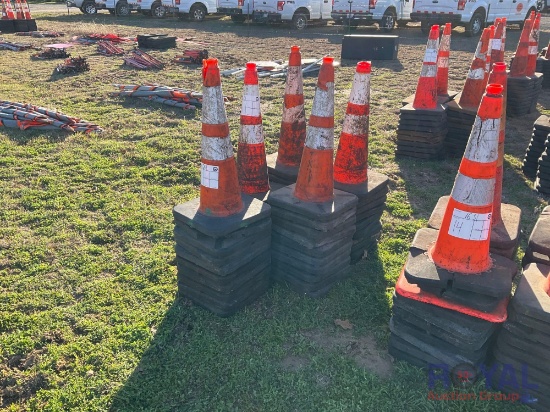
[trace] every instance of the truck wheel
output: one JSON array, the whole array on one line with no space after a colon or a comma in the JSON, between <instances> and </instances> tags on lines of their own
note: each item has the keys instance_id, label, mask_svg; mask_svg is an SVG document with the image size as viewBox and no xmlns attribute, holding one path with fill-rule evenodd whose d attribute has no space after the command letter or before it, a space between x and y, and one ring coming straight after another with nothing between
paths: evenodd
<instances>
[{"instance_id":1,"label":"truck wheel","mask_svg":"<svg viewBox=\"0 0 550 412\"><path fill-rule=\"evenodd\" d=\"M231 15L231 20L235 23L244 23L246 21L247 17L243 15Z\"/></svg>"},{"instance_id":2,"label":"truck wheel","mask_svg":"<svg viewBox=\"0 0 550 412\"><path fill-rule=\"evenodd\" d=\"M94 1L86 1L81 7L81 11L85 14L96 14L97 12L97 8Z\"/></svg>"},{"instance_id":3,"label":"truck wheel","mask_svg":"<svg viewBox=\"0 0 550 412\"><path fill-rule=\"evenodd\" d=\"M422 21L421 24L421 32L424 34L429 34L430 30L430 25L428 21Z\"/></svg>"},{"instance_id":4,"label":"truck wheel","mask_svg":"<svg viewBox=\"0 0 550 412\"><path fill-rule=\"evenodd\" d=\"M397 26L401 28L407 27L407 25L408 21L400 20L397 21Z\"/></svg>"},{"instance_id":5,"label":"truck wheel","mask_svg":"<svg viewBox=\"0 0 550 412\"><path fill-rule=\"evenodd\" d=\"M465 30L466 36L471 37L480 35L485 25L484 16L481 12L476 12L473 16L469 23L466 25Z\"/></svg>"},{"instance_id":6,"label":"truck wheel","mask_svg":"<svg viewBox=\"0 0 550 412\"><path fill-rule=\"evenodd\" d=\"M302 13L296 13L293 17L292 21L292 25L295 29L300 30L302 30L307 27L308 21L307 15Z\"/></svg>"},{"instance_id":7,"label":"truck wheel","mask_svg":"<svg viewBox=\"0 0 550 412\"><path fill-rule=\"evenodd\" d=\"M151 16L155 18L165 18L166 16L166 10L164 6L163 6L159 3L154 3L151 8Z\"/></svg>"},{"instance_id":8,"label":"truck wheel","mask_svg":"<svg viewBox=\"0 0 550 412\"><path fill-rule=\"evenodd\" d=\"M119 1L116 6L116 14L119 16L125 17L130 15L130 9L128 3L125 1Z\"/></svg>"},{"instance_id":9,"label":"truck wheel","mask_svg":"<svg viewBox=\"0 0 550 412\"><path fill-rule=\"evenodd\" d=\"M395 12L392 10L386 10L379 25L381 30L384 32L392 32L395 27L396 21L396 17L397 19Z\"/></svg>"},{"instance_id":10,"label":"truck wheel","mask_svg":"<svg viewBox=\"0 0 550 412\"><path fill-rule=\"evenodd\" d=\"M204 6L199 4L196 4L191 7L189 14L191 20L196 22L200 22L204 20L207 12Z\"/></svg>"},{"instance_id":11,"label":"truck wheel","mask_svg":"<svg viewBox=\"0 0 550 412\"><path fill-rule=\"evenodd\" d=\"M108 9L109 14L114 15L115 14L115 10L113 9Z\"/></svg>"}]
</instances>

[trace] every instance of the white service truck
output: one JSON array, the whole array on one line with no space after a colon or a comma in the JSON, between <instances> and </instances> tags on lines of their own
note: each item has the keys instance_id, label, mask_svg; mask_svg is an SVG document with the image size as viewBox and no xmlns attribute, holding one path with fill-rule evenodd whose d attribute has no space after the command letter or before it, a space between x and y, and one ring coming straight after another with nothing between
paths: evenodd
<instances>
[{"instance_id":1,"label":"white service truck","mask_svg":"<svg viewBox=\"0 0 550 412\"><path fill-rule=\"evenodd\" d=\"M182 19L189 19L198 22L203 21L208 14L213 14L217 13L217 5L216 0L162 0L162 6L164 7L167 14L175 14Z\"/></svg>"},{"instance_id":2,"label":"white service truck","mask_svg":"<svg viewBox=\"0 0 550 412\"><path fill-rule=\"evenodd\" d=\"M166 17L166 8L162 5L161 0L128 0L129 5L134 9L138 10L142 14L147 16L151 16L155 18L162 18Z\"/></svg>"},{"instance_id":3,"label":"white service truck","mask_svg":"<svg viewBox=\"0 0 550 412\"><path fill-rule=\"evenodd\" d=\"M487 24L491 24L499 17L507 17L507 24L518 24L523 27L524 20L528 17L531 12L537 10L537 0L416 0L411 15L412 21L421 21L421 30L425 33L429 32L431 25L438 24L452 23L453 27L457 26L461 26L465 27L465 31L468 36L475 36L479 35Z\"/></svg>"},{"instance_id":4,"label":"white service truck","mask_svg":"<svg viewBox=\"0 0 550 412\"><path fill-rule=\"evenodd\" d=\"M337 25L347 25L354 26L378 24L380 29L386 32L391 32L397 25L401 27L406 25L411 20L410 15L413 8L413 0L354 0L350 2L349 0L334 0L332 17Z\"/></svg>"},{"instance_id":5,"label":"white service truck","mask_svg":"<svg viewBox=\"0 0 550 412\"><path fill-rule=\"evenodd\" d=\"M111 14L115 14L119 16L128 16L134 8L130 6L127 0L96 0L95 3L97 9L107 9Z\"/></svg>"},{"instance_id":6,"label":"white service truck","mask_svg":"<svg viewBox=\"0 0 550 412\"><path fill-rule=\"evenodd\" d=\"M296 29L301 30L307 27L309 22L313 22L317 24L326 24L331 20L332 4L332 0L255 0L254 4L253 21L259 23L290 23Z\"/></svg>"},{"instance_id":7,"label":"white service truck","mask_svg":"<svg viewBox=\"0 0 550 412\"><path fill-rule=\"evenodd\" d=\"M227 15L230 16L232 21L236 23L242 23L248 19L252 19L254 8L254 4L256 0L219 0L217 9L219 14Z\"/></svg>"}]
</instances>

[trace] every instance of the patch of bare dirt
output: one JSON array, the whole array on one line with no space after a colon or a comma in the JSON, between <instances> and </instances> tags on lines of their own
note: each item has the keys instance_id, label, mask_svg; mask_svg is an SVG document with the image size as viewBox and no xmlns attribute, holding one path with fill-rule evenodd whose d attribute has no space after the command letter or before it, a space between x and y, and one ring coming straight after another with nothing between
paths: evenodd
<instances>
[{"instance_id":1,"label":"patch of bare dirt","mask_svg":"<svg viewBox=\"0 0 550 412\"><path fill-rule=\"evenodd\" d=\"M4 408L12 404L21 402L30 398L39 390L47 386L47 380L45 375L41 372L36 373L31 371L32 367L36 365L39 361L42 350L34 350L25 356L18 354L10 356L0 364L0 408Z\"/></svg>"},{"instance_id":2,"label":"patch of bare dirt","mask_svg":"<svg viewBox=\"0 0 550 412\"><path fill-rule=\"evenodd\" d=\"M329 333L315 330L301 333L303 336L309 339L316 345L326 350L341 353L354 359L357 365L374 373L380 377L386 379L392 375L393 368L391 360L389 356L386 352L379 349L374 338L370 335L364 336L353 336L350 330L340 331L336 333Z\"/></svg>"},{"instance_id":3,"label":"patch of bare dirt","mask_svg":"<svg viewBox=\"0 0 550 412\"><path fill-rule=\"evenodd\" d=\"M304 357L290 355L286 357L281 361L281 367L286 371L292 372L296 372L302 369L310 364L310 360Z\"/></svg>"}]
</instances>

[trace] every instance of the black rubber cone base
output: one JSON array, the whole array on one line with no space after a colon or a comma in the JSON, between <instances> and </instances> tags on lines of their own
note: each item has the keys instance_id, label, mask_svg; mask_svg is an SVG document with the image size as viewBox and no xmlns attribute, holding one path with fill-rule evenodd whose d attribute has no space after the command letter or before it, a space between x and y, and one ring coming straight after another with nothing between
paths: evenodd
<instances>
[{"instance_id":1,"label":"black rubber cone base","mask_svg":"<svg viewBox=\"0 0 550 412\"><path fill-rule=\"evenodd\" d=\"M242 195L244 207L240 213L225 217L217 217L207 216L198 212L200 201L199 197L183 204L176 205L173 209L173 215L176 220L205 234L212 237L222 237L244 227L246 227L257 221L270 217L270 205L246 195Z\"/></svg>"},{"instance_id":2,"label":"black rubber cone base","mask_svg":"<svg viewBox=\"0 0 550 412\"><path fill-rule=\"evenodd\" d=\"M513 278L518 270L515 262L498 255L493 255L493 265L490 270L477 274L462 274L437 267L426 254L430 246L434 244L438 235L438 230L425 228L417 231L409 252L409 256L405 265L405 275L408 281L421 287L434 288L441 288L442 292L451 289L456 292L471 292L499 299L508 297L511 290Z\"/></svg>"},{"instance_id":3,"label":"black rubber cone base","mask_svg":"<svg viewBox=\"0 0 550 412\"><path fill-rule=\"evenodd\" d=\"M285 185L289 185L296 182L299 170L299 166L289 166L283 165L277 161L278 157L278 152L274 152L276 153L271 154L266 157L268 169L268 174L271 183L271 181Z\"/></svg>"},{"instance_id":4,"label":"black rubber cone base","mask_svg":"<svg viewBox=\"0 0 550 412\"><path fill-rule=\"evenodd\" d=\"M502 222L492 227L490 245L490 252L505 257L509 259L513 259L516 250L519 243L520 227L521 213L521 209L513 205L501 203L501 210ZM442 196L433 210L427 225L434 229L439 230L447 207L450 196Z\"/></svg>"},{"instance_id":5,"label":"black rubber cone base","mask_svg":"<svg viewBox=\"0 0 550 412\"><path fill-rule=\"evenodd\" d=\"M523 275L520 281L511 304L514 309L518 314L534 318L550 326L550 297L548 294L548 282L547 278L550 273L550 267L542 264L530 263L523 271Z\"/></svg>"}]
</instances>

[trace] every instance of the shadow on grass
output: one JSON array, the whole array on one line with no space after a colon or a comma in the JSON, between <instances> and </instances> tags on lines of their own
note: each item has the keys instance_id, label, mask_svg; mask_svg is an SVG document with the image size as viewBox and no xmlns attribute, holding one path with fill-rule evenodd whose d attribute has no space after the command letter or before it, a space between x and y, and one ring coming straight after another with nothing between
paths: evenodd
<instances>
[{"instance_id":1,"label":"shadow on grass","mask_svg":"<svg viewBox=\"0 0 550 412\"><path fill-rule=\"evenodd\" d=\"M11 128L4 128L9 139L19 145L26 145L35 140L40 139L45 139L49 143L60 143L65 141L72 133L67 132L60 129L58 130L40 130L32 129L22 130Z\"/></svg>"}]
</instances>

